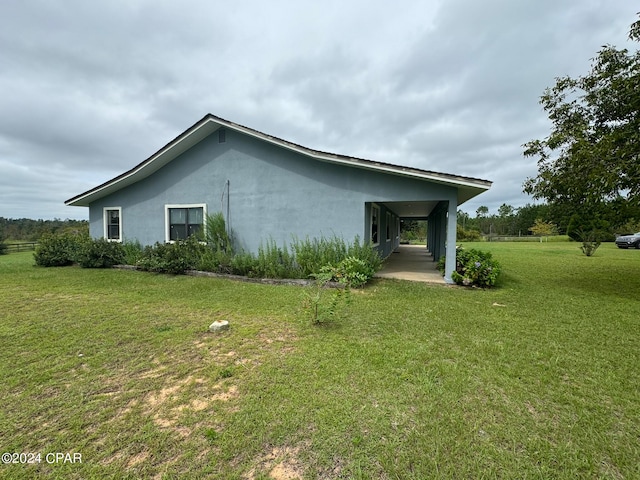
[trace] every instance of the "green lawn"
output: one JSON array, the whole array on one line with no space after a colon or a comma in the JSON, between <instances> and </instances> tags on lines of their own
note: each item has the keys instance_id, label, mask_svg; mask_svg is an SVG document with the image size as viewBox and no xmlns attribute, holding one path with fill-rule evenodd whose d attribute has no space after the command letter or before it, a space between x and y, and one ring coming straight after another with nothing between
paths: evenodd
<instances>
[{"instance_id":1,"label":"green lawn","mask_svg":"<svg viewBox=\"0 0 640 480\"><path fill-rule=\"evenodd\" d=\"M590 258L583 256L575 243L495 243L467 244L493 253L505 270L497 289L485 290L380 280L353 294L353 301L338 321L314 327L303 307L303 287L252 284L219 279L156 275L134 271L33 267L32 252L0 256L0 451L41 453L41 464L0 466L0 478L310 478L415 479L438 478L640 478L640 250L620 250L606 243ZM82 463L46 463L46 453L81 453ZM222 334L207 333L209 323L229 319L232 329Z\"/></svg>"}]
</instances>

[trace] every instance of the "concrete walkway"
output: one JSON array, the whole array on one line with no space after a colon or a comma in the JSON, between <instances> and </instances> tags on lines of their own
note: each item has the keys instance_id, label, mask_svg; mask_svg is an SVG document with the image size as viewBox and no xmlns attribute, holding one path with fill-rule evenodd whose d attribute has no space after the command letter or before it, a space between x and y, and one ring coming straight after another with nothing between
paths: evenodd
<instances>
[{"instance_id":1,"label":"concrete walkway","mask_svg":"<svg viewBox=\"0 0 640 480\"><path fill-rule=\"evenodd\" d=\"M436 268L436 262L433 261L433 256L429 253L424 245L400 245L385 261L381 270L376 273L375 277L397 279L440 284L446 284L442 275Z\"/></svg>"}]
</instances>

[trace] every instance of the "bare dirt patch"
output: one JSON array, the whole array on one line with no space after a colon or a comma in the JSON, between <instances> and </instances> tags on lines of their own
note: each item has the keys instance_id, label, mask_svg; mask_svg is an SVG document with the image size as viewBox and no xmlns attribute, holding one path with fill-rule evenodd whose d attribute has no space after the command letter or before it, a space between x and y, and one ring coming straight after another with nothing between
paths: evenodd
<instances>
[{"instance_id":1,"label":"bare dirt patch","mask_svg":"<svg viewBox=\"0 0 640 480\"><path fill-rule=\"evenodd\" d=\"M268 472L269 477L275 480L297 480L303 478L304 470L303 466L298 457L300 451L300 447L274 447L257 458L257 466L251 469L243 478L250 480L254 480L260 474Z\"/></svg>"},{"instance_id":2,"label":"bare dirt patch","mask_svg":"<svg viewBox=\"0 0 640 480\"><path fill-rule=\"evenodd\" d=\"M130 468L135 466L145 461L149 456L149 452L147 451L143 451L133 456L128 460L127 464L127 468Z\"/></svg>"}]
</instances>

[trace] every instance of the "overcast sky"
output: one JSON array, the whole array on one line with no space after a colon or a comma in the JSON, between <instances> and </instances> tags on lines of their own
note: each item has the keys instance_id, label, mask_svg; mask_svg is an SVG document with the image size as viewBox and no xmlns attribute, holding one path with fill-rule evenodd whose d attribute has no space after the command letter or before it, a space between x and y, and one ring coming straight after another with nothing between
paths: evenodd
<instances>
[{"instance_id":1,"label":"overcast sky","mask_svg":"<svg viewBox=\"0 0 640 480\"><path fill-rule=\"evenodd\" d=\"M640 7L627 0L421 0L232 1L198 0L165 1L3 0L0 4L0 216L11 218L88 218L88 208L64 206L64 201L110 179L136 165L208 113L314 149L494 181L492 189L461 206L473 215L479 205L487 205L493 214L503 202L518 207L533 201L522 193L522 182L536 173L535 160L523 158L522 143L548 135L550 125L538 102L545 87L552 86L557 76L587 74L592 59L604 43L634 50L638 47L626 37Z\"/></svg>"}]
</instances>

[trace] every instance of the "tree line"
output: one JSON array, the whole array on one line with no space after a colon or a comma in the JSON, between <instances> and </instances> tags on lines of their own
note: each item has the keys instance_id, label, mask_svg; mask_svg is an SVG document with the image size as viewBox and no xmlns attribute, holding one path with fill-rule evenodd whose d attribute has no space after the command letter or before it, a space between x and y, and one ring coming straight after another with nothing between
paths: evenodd
<instances>
[{"instance_id":1,"label":"tree line","mask_svg":"<svg viewBox=\"0 0 640 480\"><path fill-rule=\"evenodd\" d=\"M527 204L519 209L507 204L502 204L496 213L492 214L487 206L480 206L475 213L475 217L461 210L458 211L457 219L459 230L459 237L463 238L467 237L492 235L507 236L525 236L533 234L530 229L538 219L552 223L552 218L549 212L549 208L546 204L536 205Z\"/></svg>"},{"instance_id":2,"label":"tree line","mask_svg":"<svg viewBox=\"0 0 640 480\"><path fill-rule=\"evenodd\" d=\"M43 234L50 233L81 233L88 232L88 221L84 220L73 220L69 219L63 220L59 219L47 220L36 220L24 218L18 219L12 219L0 217L0 241L10 242L13 241L37 241Z\"/></svg>"},{"instance_id":3,"label":"tree line","mask_svg":"<svg viewBox=\"0 0 640 480\"><path fill-rule=\"evenodd\" d=\"M528 204L519 208L506 204L502 204L496 213L491 213L486 205L479 207L475 213L475 217L459 209L457 217L459 232L458 236L462 239L477 236L524 236L540 234L540 225L544 223L548 228L545 234L566 235L572 236L573 231L585 228L585 219L575 214L576 210L564 208L560 205L544 203L535 205ZM603 209L602 215L598 217L599 224L602 228L603 236L602 240L613 240L616 235L640 231L640 207L634 209L632 205L627 204L624 209L611 207L611 210L607 212Z\"/></svg>"}]
</instances>

